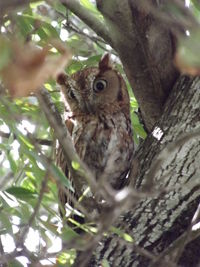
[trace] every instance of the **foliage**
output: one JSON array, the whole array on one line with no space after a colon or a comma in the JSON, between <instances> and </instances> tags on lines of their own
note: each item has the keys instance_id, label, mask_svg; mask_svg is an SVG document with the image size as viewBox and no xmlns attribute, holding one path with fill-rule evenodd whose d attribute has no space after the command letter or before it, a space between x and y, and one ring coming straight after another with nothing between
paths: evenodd
<instances>
[{"instance_id":1,"label":"foliage","mask_svg":"<svg viewBox=\"0 0 200 267\"><path fill-rule=\"evenodd\" d=\"M76 256L76 250L68 248L67 243L74 238L79 245L84 246L84 241L68 226L62 225L62 221L58 213L58 203L56 182L58 181L73 190L72 186L61 171L55 166L54 159L55 139L53 130L49 125L45 116L41 110L36 97L34 94L21 98L12 99L1 83L0 88L0 167L0 233L1 237L0 250L2 246L5 253L10 252L8 259L10 266L21 266L20 262L28 262L32 263L48 259L48 264L55 263L59 266L71 266ZM110 51L118 69L122 74L126 78L115 51L68 10L58 1L39 1L34 2L19 10L5 13L1 18L0 47L0 71L2 79L2 71L8 63L13 53L12 46L15 39L23 43L32 41L38 48L42 48L55 38L61 41L73 51L73 58L70 64L66 69L67 73L71 74L87 66L96 65L105 51ZM138 104L126 79L130 96L131 112L135 143L139 144L140 140L145 139L146 134L138 118ZM63 107L60 97L59 89L54 80L50 79L44 85L58 109L62 114ZM101 15L89 0L81 0L81 4L101 20ZM110 231L128 242L133 242L132 238L115 227ZM195 15L200 11L198 1L193 1ZM20 258L20 251L15 247L22 248L25 258ZM87 226L85 230L89 230L93 235L96 230ZM79 168L78 163L73 162L73 169ZM109 266L109 263L105 260L101 266ZM191 43L187 42L187 50ZM59 52L52 49L53 54Z\"/></svg>"},{"instance_id":2,"label":"foliage","mask_svg":"<svg viewBox=\"0 0 200 267\"><path fill-rule=\"evenodd\" d=\"M75 256L75 250L68 249L62 250L60 246L66 247L65 243L78 235L67 226L62 227L62 222L58 213L57 180L69 187L71 186L63 174L54 163L54 156L55 140L53 132L40 108L36 96L33 94L26 97L13 99L5 92L2 84L1 86L0 113L0 148L1 152L0 157L0 185L1 189L0 198L0 223L1 243L5 252L13 252L13 258L11 257L12 266L21 266L20 262L24 263L51 258L56 258L57 266L69 266L73 263ZM73 59L66 69L67 73L71 74L87 66L96 65L104 52L109 50L113 57L119 70L124 74L117 57L109 46L97 36L61 4L57 1L53 1L48 4L44 1L32 3L17 12L7 12L2 19L0 39L0 69L2 78L2 70L8 65L13 52L13 42L19 41L23 43L32 42L39 48L43 48L52 39L61 39L65 45L73 51ZM139 144L139 138L145 138L145 133L135 112L138 108L137 102L131 92L129 84L128 86L131 97L131 108L134 130L135 141ZM62 112L63 108L58 87L53 79L49 79L44 85L48 90L57 108ZM102 17L93 4L86 0L80 2L97 16ZM16 257L20 254L15 248L20 246L28 248L23 254L27 259ZM73 162L73 168L78 168L78 164ZM103 266L107 266L106 261ZM10 247L9 239L12 244Z\"/></svg>"}]
</instances>

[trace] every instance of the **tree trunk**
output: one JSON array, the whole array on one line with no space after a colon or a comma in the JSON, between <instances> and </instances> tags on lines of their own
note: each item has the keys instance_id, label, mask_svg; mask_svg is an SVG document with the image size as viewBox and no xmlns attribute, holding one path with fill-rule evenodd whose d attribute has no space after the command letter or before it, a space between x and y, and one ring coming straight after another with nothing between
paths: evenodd
<instances>
[{"instance_id":1,"label":"tree trunk","mask_svg":"<svg viewBox=\"0 0 200 267\"><path fill-rule=\"evenodd\" d=\"M180 257L178 257L181 247L186 239L183 233L186 231L191 224L191 220L197 208L200 198L199 185L200 153L199 124L200 82L200 78L190 78L185 76L180 78L174 87L165 106L164 112L157 125L164 133L160 141L153 137L152 135L147 138L137 153L140 164L140 172L135 183L138 190L145 190L151 187L158 192L157 196L152 197L148 197L135 205L132 209L124 214L118 221L117 226L121 226L125 232L133 237L133 244L122 242L114 235L103 240L96 250L94 257L91 261L90 266L100 266L103 259L107 259L111 266L138 266L143 267L152 265L152 258L156 259L153 266L168 266L178 258L177 262L182 266L188 267L199 266L200 259L199 255L200 239L196 233L196 239L189 243ZM142 248L152 253L146 257L135 252ZM165 250L161 260L156 256ZM168 256L165 260L170 260L168 265L164 261L164 256ZM180 236L180 242L174 243ZM192 232L188 230L188 238ZM171 243L173 249L168 249Z\"/></svg>"},{"instance_id":2,"label":"tree trunk","mask_svg":"<svg viewBox=\"0 0 200 267\"><path fill-rule=\"evenodd\" d=\"M174 50L174 42L173 37L169 29L164 26L163 22L155 19L150 12L145 9L145 6L141 5L139 1L128 0L124 1L118 0L111 0L107 1L97 0L97 7L103 15L106 22L106 25L109 31L109 35L112 41L111 45L117 52L121 60L128 79L131 85L134 94L137 100L141 110L143 119L147 129L151 131L153 126L162 113L163 104L167 98L174 82L176 79L178 74L173 64ZM152 0L152 5L156 8L158 8L156 1Z\"/></svg>"},{"instance_id":3,"label":"tree trunk","mask_svg":"<svg viewBox=\"0 0 200 267\"><path fill-rule=\"evenodd\" d=\"M132 182L139 192L146 192L146 197L139 202L133 202L133 208L120 217L116 225L132 237L134 242L126 242L114 235L104 238L97 248L90 262L91 267L102 266L102 259L107 260L111 266L121 266L125 267L136 266L140 267L151 266L177 266L176 264L187 267L198 266L200 259L198 252L200 241L198 237L198 231L192 231L191 221L198 206L200 195L199 190L198 177L200 157L199 124L200 82L199 78L180 77L174 86L178 74L173 65L174 49L174 40L169 29L166 24L159 20L159 7L164 1L143 1L97 0L97 6L105 20L103 24L92 17L88 17L77 1L63 0L68 8L73 12L110 44L118 53L122 62L134 93L140 106L145 124L150 132L155 123L163 134L160 141L150 134L134 156L140 161L139 172L136 180ZM141 6L140 2L151 3L158 17L154 17L148 10L145 5Z\"/></svg>"}]
</instances>

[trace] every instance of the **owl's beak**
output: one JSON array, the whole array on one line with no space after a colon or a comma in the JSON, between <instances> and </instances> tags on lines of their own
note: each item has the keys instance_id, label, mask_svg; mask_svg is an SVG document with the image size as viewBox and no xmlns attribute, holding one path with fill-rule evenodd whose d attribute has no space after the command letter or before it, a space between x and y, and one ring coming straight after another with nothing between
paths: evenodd
<instances>
[{"instance_id":1,"label":"owl's beak","mask_svg":"<svg viewBox=\"0 0 200 267\"><path fill-rule=\"evenodd\" d=\"M85 110L86 112L90 113L94 113L94 109L93 104L92 106L90 102L87 98L85 102L84 100Z\"/></svg>"},{"instance_id":2,"label":"owl's beak","mask_svg":"<svg viewBox=\"0 0 200 267\"><path fill-rule=\"evenodd\" d=\"M92 106L89 100L89 99L86 98L85 100L80 103L80 107L83 112L86 113L92 113L93 114L94 113L94 109L93 104Z\"/></svg>"},{"instance_id":3,"label":"owl's beak","mask_svg":"<svg viewBox=\"0 0 200 267\"><path fill-rule=\"evenodd\" d=\"M85 89L80 92L80 97L82 101L79 101L79 104L81 109L84 113L91 114L89 113L93 114L95 110L94 106L94 102L93 97L91 94L90 90L86 88L83 88Z\"/></svg>"}]
</instances>

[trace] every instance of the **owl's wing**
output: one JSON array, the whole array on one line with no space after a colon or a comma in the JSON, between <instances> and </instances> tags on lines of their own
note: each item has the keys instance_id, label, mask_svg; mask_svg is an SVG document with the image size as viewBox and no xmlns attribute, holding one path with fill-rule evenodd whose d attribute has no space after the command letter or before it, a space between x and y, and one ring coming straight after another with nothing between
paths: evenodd
<instances>
[{"instance_id":1,"label":"owl's wing","mask_svg":"<svg viewBox=\"0 0 200 267\"><path fill-rule=\"evenodd\" d=\"M65 122L67 128L71 136L72 136L73 128L74 128L74 124L71 119L67 119Z\"/></svg>"},{"instance_id":2,"label":"owl's wing","mask_svg":"<svg viewBox=\"0 0 200 267\"><path fill-rule=\"evenodd\" d=\"M70 205L72 205L71 200L71 196L70 198L71 193L67 188L63 188L63 186L59 184L58 185L58 197L60 202L60 206L59 211L62 217L66 216L65 215L65 204L67 203ZM71 177L70 173L68 169L67 163L65 159L65 156L63 152L62 146L59 143L58 146L56 150L56 165L60 167L67 178L72 182L70 178ZM73 128L74 126L73 122L69 119L68 118L65 122L70 135L72 135Z\"/></svg>"},{"instance_id":3,"label":"owl's wing","mask_svg":"<svg viewBox=\"0 0 200 267\"><path fill-rule=\"evenodd\" d=\"M78 199L79 198L68 189L59 184L58 185L58 196L60 204L59 207L59 212L62 218L64 218L66 214L65 204L67 203L69 205L73 208L75 203L71 200L74 199ZM56 152L56 163L62 170L70 181L73 187L74 187L73 178L70 172L69 171L67 163L65 159L65 156L63 152L62 146L59 144L59 145ZM80 224L83 224L85 221L85 219L77 214L74 213L71 217L74 220ZM74 126L73 122L70 120L66 120L65 122L69 132L71 136L73 131ZM75 225L69 221L68 220L67 224L72 227L76 232L80 234L83 230Z\"/></svg>"}]
</instances>

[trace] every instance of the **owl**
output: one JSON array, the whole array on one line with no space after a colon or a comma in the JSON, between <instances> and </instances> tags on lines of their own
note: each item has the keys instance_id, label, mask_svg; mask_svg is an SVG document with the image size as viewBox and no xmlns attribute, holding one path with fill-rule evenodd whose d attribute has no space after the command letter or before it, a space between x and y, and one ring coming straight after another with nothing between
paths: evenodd
<instances>
[{"instance_id":1,"label":"owl","mask_svg":"<svg viewBox=\"0 0 200 267\"><path fill-rule=\"evenodd\" d=\"M92 172L97 183L106 183L115 190L120 190L126 181L127 175L130 169L134 150L132 126L130 116L130 105L129 97L125 82L120 74L112 65L109 55L108 53L102 57L97 67L89 67L81 70L70 76L63 74L58 75L57 81L61 86L61 90L65 107L65 119L66 125L71 135L74 147L80 158ZM80 197L88 186L87 182L82 178L76 176L69 173L67 164L60 146L57 153L57 162L67 176L71 181L75 190L75 196L77 200ZM65 203L71 204L70 193L66 195L66 190L59 188L59 195L60 201L64 208Z\"/></svg>"}]
</instances>

